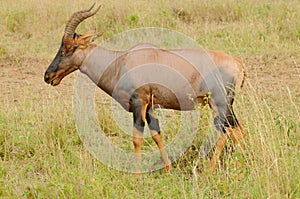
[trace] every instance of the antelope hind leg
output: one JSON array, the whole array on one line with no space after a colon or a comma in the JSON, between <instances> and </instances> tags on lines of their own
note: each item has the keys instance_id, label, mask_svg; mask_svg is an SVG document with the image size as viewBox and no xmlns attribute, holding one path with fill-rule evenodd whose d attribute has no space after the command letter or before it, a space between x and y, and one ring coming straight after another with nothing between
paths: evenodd
<instances>
[{"instance_id":1,"label":"antelope hind leg","mask_svg":"<svg viewBox=\"0 0 300 199\"><path fill-rule=\"evenodd\" d=\"M226 145L227 144L228 136L226 133L221 132L219 137L217 141L215 146L215 150L210 161L210 171L213 173L215 170L217 164L219 160L220 156Z\"/></svg>"},{"instance_id":2,"label":"antelope hind leg","mask_svg":"<svg viewBox=\"0 0 300 199\"><path fill-rule=\"evenodd\" d=\"M242 152L245 147L244 137L245 137L243 129L243 128L240 124L238 125L234 128L229 128L227 129L228 133L229 134L231 139L233 140L234 144L237 149L238 150ZM236 165L237 169L238 167L242 166L242 163L238 161L237 160Z\"/></svg>"}]
</instances>

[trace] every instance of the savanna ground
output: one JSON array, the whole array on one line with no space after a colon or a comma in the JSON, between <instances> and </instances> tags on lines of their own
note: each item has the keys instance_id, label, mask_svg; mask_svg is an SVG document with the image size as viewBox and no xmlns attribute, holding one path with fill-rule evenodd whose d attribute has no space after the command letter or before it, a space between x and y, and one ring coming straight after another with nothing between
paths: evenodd
<instances>
[{"instance_id":1,"label":"savanna ground","mask_svg":"<svg viewBox=\"0 0 300 199\"><path fill-rule=\"evenodd\" d=\"M160 177L160 171L144 174L142 181L136 182L132 174L120 172L103 165L85 149L77 133L72 114L72 98L75 73L65 78L59 86L54 88L43 83L43 74L58 49L67 19L73 12L89 6L93 2L81 1L72 1L6 0L0 2L0 104L0 197L9 198L300 198L300 90L299 86L300 72L300 2L295 0L286 1L280 0L273 1L263 0L243 1L225 0L203 1L205 0L183 1L137 1L130 0L100 1L103 7L98 14L80 25L76 32L82 32L95 28L105 34L98 41L104 40L120 32L134 28L145 27L162 27L181 32L197 41L204 48L224 51L242 59L247 67L248 75L246 83L236 99L235 109L247 132L246 147L242 154L231 147L227 148L217 171L211 175L205 172L206 159L182 158L168 176ZM191 173L194 166L200 167L198 180ZM239 168L234 167L236 158L245 163ZM114 132L114 128L103 115L108 126L107 131ZM107 133L115 140L120 133L112 134ZM127 147L133 150L129 135ZM167 136L173 129L166 129L163 136Z\"/></svg>"}]
</instances>

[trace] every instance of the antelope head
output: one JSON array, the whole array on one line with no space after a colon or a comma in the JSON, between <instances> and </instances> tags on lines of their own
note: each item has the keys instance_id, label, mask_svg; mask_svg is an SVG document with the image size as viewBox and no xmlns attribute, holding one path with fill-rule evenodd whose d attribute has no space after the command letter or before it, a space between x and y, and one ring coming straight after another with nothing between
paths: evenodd
<instances>
[{"instance_id":1,"label":"antelope head","mask_svg":"<svg viewBox=\"0 0 300 199\"><path fill-rule=\"evenodd\" d=\"M62 39L61 45L55 57L47 69L45 73L44 78L45 82L54 86L58 85L63 78L80 67L83 61L89 51L97 45L91 43L95 38L99 36L96 31L92 31L85 33L82 35L75 33L76 28L81 22L97 13L101 6L101 4L96 10L92 11L95 3L88 9L76 12L71 16L67 23L65 27L64 35Z\"/></svg>"}]
</instances>

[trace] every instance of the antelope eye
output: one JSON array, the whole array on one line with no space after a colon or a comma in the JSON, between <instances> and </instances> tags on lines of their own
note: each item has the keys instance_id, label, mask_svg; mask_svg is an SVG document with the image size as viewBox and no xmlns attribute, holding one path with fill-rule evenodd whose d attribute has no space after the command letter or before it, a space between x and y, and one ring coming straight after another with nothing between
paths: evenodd
<instances>
[{"instance_id":1,"label":"antelope eye","mask_svg":"<svg viewBox=\"0 0 300 199\"><path fill-rule=\"evenodd\" d=\"M66 53L64 49L63 51L62 49L61 54L62 57L66 55Z\"/></svg>"},{"instance_id":2,"label":"antelope eye","mask_svg":"<svg viewBox=\"0 0 300 199\"><path fill-rule=\"evenodd\" d=\"M61 50L61 56L63 57L68 55L70 51L70 45L64 45Z\"/></svg>"}]
</instances>

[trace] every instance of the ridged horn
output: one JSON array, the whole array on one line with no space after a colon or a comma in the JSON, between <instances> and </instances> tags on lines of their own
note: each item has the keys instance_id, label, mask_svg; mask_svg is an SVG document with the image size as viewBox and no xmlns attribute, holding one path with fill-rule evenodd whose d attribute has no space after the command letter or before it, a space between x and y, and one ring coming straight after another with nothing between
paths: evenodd
<instances>
[{"instance_id":1,"label":"ridged horn","mask_svg":"<svg viewBox=\"0 0 300 199\"><path fill-rule=\"evenodd\" d=\"M65 34L64 32L65 37L72 38L75 32L75 30L80 23L86 19L94 15L98 12L102 5L99 6L95 11L91 11L95 5L97 3L95 3L88 9L84 10L73 13L69 20L68 21L65 27Z\"/></svg>"}]
</instances>

